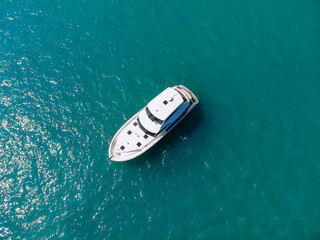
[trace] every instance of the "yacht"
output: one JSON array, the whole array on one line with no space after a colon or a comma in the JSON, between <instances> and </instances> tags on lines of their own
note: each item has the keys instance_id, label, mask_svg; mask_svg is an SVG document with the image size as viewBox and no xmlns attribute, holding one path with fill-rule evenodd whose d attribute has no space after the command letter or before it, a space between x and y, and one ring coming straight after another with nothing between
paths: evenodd
<instances>
[{"instance_id":1,"label":"yacht","mask_svg":"<svg viewBox=\"0 0 320 240\"><path fill-rule=\"evenodd\" d=\"M117 132L114 136L109 146L109 158L113 161L126 161L137 157L149 149L154 145L178 124L199 102L196 96L187 88L181 85L172 86L167 88L152 100L143 108L126 122Z\"/></svg>"}]
</instances>

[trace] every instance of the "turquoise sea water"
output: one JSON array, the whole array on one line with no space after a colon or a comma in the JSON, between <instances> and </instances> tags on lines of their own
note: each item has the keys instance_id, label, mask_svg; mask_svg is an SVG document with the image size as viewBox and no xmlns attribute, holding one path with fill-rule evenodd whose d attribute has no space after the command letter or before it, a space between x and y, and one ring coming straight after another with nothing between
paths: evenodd
<instances>
[{"instance_id":1,"label":"turquoise sea water","mask_svg":"<svg viewBox=\"0 0 320 240\"><path fill-rule=\"evenodd\" d=\"M320 239L320 126L320 2L316 0L223 1L219 0L182 1L62 0L0 0L0 239L55 239L59 237L68 239ZM111 163L107 156L108 144L119 127L129 118L166 87L182 83L196 94L201 102L183 122L154 148L138 159L125 163Z\"/></svg>"}]
</instances>

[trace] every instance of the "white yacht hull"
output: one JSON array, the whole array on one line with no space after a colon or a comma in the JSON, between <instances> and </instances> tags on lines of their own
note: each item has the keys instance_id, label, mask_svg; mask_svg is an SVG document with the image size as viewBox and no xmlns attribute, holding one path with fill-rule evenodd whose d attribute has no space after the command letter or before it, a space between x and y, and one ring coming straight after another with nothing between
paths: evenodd
<instances>
[{"instance_id":1,"label":"white yacht hull","mask_svg":"<svg viewBox=\"0 0 320 240\"><path fill-rule=\"evenodd\" d=\"M109 156L110 160L115 161L127 161L135 158L139 156L145 152L153 146L169 132L192 110L195 106L199 102L195 95L188 89L181 85L179 85L172 88L176 87L183 88L183 90L188 91L189 95L192 99L190 99L190 104L186 110L170 125L158 133L153 136L149 135L152 133L147 134L146 131L139 121L139 114L147 108L147 106L143 108L126 122L117 132L114 136L110 144L109 149ZM134 141L139 141L136 147L130 150L125 150L126 147L132 146ZM134 134L133 139L135 140L130 140Z\"/></svg>"}]
</instances>

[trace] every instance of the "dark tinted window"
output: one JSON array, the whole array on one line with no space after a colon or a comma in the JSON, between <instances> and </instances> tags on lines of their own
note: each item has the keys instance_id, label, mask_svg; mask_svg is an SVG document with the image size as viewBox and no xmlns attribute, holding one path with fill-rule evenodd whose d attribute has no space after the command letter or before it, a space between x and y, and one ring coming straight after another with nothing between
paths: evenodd
<instances>
[{"instance_id":1,"label":"dark tinted window","mask_svg":"<svg viewBox=\"0 0 320 240\"><path fill-rule=\"evenodd\" d=\"M148 118L149 116L149 119L158 123L161 124L164 122L154 116L150 111L147 106L146 108L145 108Z\"/></svg>"}]
</instances>

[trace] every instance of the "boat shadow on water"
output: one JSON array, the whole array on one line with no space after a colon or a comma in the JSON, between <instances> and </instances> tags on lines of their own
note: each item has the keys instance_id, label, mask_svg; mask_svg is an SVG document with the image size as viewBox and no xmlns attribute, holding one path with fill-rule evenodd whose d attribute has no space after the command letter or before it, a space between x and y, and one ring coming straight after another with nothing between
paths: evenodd
<instances>
[{"instance_id":1,"label":"boat shadow on water","mask_svg":"<svg viewBox=\"0 0 320 240\"><path fill-rule=\"evenodd\" d=\"M176 125L172 131L171 131L153 147L143 154L135 159L121 163L131 167L135 167L142 164L146 164L146 162L150 162L159 161L163 158L163 154L166 149L173 151L173 148L169 147L181 140L181 136L189 135L191 141L198 141L197 137L192 138L192 135L195 135L196 131L199 131L202 123L204 119L203 110L200 104L194 108L191 113L189 113L187 117L183 119L180 123ZM179 151L183 151L183 147L176 150Z\"/></svg>"}]
</instances>

